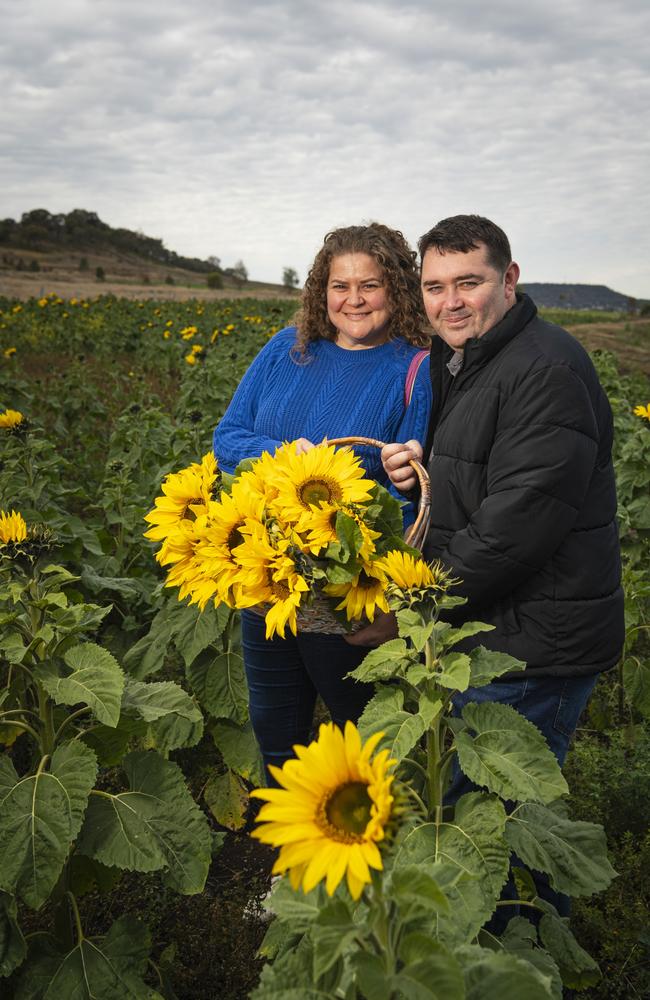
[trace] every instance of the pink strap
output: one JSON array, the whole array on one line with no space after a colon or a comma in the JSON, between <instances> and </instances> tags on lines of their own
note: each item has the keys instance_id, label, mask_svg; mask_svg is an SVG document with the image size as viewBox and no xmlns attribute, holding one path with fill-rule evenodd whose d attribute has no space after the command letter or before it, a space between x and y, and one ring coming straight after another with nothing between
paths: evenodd
<instances>
[{"instance_id":1,"label":"pink strap","mask_svg":"<svg viewBox=\"0 0 650 1000\"><path fill-rule=\"evenodd\" d=\"M405 380L404 393L404 406L406 410L410 404L413 392L414 384L421 364L425 357L429 357L429 351L425 350L421 350L414 355L410 363Z\"/></svg>"}]
</instances>

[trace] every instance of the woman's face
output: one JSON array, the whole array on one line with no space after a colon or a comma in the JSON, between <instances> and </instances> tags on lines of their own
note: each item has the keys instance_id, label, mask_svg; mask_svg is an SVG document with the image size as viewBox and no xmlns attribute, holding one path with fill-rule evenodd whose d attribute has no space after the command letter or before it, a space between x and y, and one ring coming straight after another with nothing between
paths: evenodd
<instances>
[{"instance_id":1,"label":"woman's face","mask_svg":"<svg viewBox=\"0 0 650 1000\"><path fill-rule=\"evenodd\" d=\"M329 319L336 330L335 343L345 349L355 350L375 347L387 341L392 309L389 305L384 271L373 256L363 253L350 253L334 257L331 262L327 288L327 310Z\"/></svg>"}]
</instances>

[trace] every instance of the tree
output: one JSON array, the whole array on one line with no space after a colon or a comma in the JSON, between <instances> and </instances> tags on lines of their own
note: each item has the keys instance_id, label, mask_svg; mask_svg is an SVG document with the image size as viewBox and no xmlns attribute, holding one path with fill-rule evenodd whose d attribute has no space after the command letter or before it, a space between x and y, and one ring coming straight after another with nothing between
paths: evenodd
<instances>
[{"instance_id":1,"label":"tree","mask_svg":"<svg viewBox=\"0 0 650 1000\"><path fill-rule=\"evenodd\" d=\"M293 268L285 267L283 271L283 278L282 280L283 286L290 289L298 287L299 283L299 278L297 273Z\"/></svg>"},{"instance_id":2,"label":"tree","mask_svg":"<svg viewBox=\"0 0 650 1000\"><path fill-rule=\"evenodd\" d=\"M248 272L242 260L238 260L233 267L225 269L224 273L234 279L237 286L239 286L247 282L248 278Z\"/></svg>"}]
</instances>

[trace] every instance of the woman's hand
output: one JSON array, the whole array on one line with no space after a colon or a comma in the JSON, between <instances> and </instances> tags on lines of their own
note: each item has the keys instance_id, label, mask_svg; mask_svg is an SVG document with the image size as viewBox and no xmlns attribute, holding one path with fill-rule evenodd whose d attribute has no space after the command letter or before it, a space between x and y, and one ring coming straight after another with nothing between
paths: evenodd
<instances>
[{"instance_id":1,"label":"woman's hand","mask_svg":"<svg viewBox=\"0 0 650 1000\"><path fill-rule=\"evenodd\" d=\"M302 437L297 439L293 442L296 446L296 454L301 454L306 452L310 450L314 447L313 443L307 439Z\"/></svg>"},{"instance_id":2,"label":"woman's hand","mask_svg":"<svg viewBox=\"0 0 650 1000\"><path fill-rule=\"evenodd\" d=\"M402 492L407 493L417 485L418 480L415 472L408 462L412 460L421 461L423 456L423 448L417 440L412 439L404 443L393 443L384 446L381 451L381 458L384 469L393 484Z\"/></svg>"},{"instance_id":3,"label":"woman's hand","mask_svg":"<svg viewBox=\"0 0 650 1000\"><path fill-rule=\"evenodd\" d=\"M397 621L394 612L384 613L378 611L373 622L365 627L354 633L344 636L345 641L351 645L376 647L398 636Z\"/></svg>"}]
</instances>

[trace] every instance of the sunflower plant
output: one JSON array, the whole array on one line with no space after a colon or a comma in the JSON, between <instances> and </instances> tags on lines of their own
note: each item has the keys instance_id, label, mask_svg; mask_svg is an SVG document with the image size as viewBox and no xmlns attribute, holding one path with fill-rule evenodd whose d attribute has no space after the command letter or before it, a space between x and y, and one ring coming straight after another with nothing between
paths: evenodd
<instances>
[{"instance_id":1,"label":"sunflower plant","mask_svg":"<svg viewBox=\"0 0 650 1000\"><path fill-rule=\"evenodd\" d=\"M146 683L127 675L118 661L92 638L112 608L84 603L76 586L79 578L51 560L56 541L47 526L27 522L18 510L0 511L0 745L0 977L11 976L12 995L28 997L99 996L156 997L142 978L148 964L148 930L127 916L116 921L103 939L88 939L84 932L82 896L92 888L111 888L121 871L160 872L167 883L183 894L198 893L204 886L212 851L212 839L207 820L192 798L178 766L167 758L170 750L196 745L203 732L203 715L193 699L175 682ZM37 911L48 902L51 915L49 934L26 937L20 927L26 907ZM121 768L122 778L115 769L107 781L106 767Z\"/></svg>"},{"instance_id":2,"label":"sunflower plant","mask_svg":"<svg viewBox=\"0 0 650 1000\"><path fill-rule=\"evenodd\" d=\"M287 995L374 1000L398 1000L403 997L473 1000L508 995L561 1000L563 987L585 988L599 979L598 966L580 946L552 904L541 898L532 873L545 873L555 891L583 897L606 888L615 873L607 861L604 833L596 824L570 821L563 799L568 789L558 764L539 730L510 707L492 703L468 703L458 715L453 706L454 695L485 684L524 665L510 656L467 641L492 627L477 621L454 627L443 616L464 601L450 593L453 582L442 569L399 549L383 557L388 605L397 617L399 636L370 653L350 676L377 686L356 728L349 723L343 735L329 723L309 747L295 747L296 757L272 772L278 786L253 793L263 800L255 836L279 849L274 871L287 874L271 895L270 908L275 915L261 950L273 962L264 968L255 1000ZM458 767L476 787L453 805L444 798L453 769ZM516 854L509 892L503 893Z\"/></svg>"}]
</instances>

